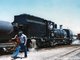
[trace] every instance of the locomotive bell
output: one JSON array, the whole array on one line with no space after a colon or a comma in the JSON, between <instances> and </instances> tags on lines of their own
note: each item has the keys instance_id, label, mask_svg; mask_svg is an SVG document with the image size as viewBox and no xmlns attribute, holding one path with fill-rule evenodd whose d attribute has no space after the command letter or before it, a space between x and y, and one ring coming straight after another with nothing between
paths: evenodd
<instances>
[{"instance_id":1,"label":"locomotive bell","mask_svg":"<svg viewBox=\"0 0 80 60\"><path fill-rule=\"evenodd\" d=\"M4 21L0 21L0 34L8 34L12 32L13 31L13 27L11 23L9 22Z\"/></svg>"}]
</instances>

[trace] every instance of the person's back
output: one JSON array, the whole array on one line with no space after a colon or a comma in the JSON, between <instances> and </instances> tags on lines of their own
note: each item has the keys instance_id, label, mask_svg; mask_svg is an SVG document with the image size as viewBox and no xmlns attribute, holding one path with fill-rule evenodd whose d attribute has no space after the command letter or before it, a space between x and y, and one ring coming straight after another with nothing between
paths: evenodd
<instances>
[{"instance_id":1,"label":"person's back","mask_svg":"<svg viewBox=\"0 0 80 60\"><path fill-rule=\"evenodd\" d=\"M27 41L27 36L24 34L23 33L20 37L19 35L20 43L25 43L26 45Z\"/></svg>"}]
</instances>

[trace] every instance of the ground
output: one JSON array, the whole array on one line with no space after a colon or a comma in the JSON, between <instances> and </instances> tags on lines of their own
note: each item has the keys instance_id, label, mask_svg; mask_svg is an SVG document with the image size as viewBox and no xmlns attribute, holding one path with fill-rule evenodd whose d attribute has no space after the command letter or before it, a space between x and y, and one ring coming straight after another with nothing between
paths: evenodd
<instances>
[{"instance_id":1,"label":"ground","mask_svg":"<svg viewBox=\"0 0 80 60\"><path fill-rule=\"evenodd\" d=\"M28 53L28 57L26 58L21 58L23 59L19 58L15 59L18 60L80 60L80 45L64 45L66 46L61 45L63 46L58 46L51 48L45 48L38 50L33 49L35 48L30 49L30 51ZM0 60L11 60L12 58L11 57L11 53L10 55L6 55L0 56ZM25 54L21 53L17 56L22 57L24 57L24 55Z\"/></svg>"}]
</instances>

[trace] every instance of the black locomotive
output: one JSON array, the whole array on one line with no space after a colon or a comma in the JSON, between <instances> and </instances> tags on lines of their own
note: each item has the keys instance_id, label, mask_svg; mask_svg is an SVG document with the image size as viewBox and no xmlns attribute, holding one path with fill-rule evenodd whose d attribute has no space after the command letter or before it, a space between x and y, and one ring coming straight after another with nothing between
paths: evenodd
<instances>
[{"instance_id":1,"label":"black locomotive","mask_svg":"<svg viewBox=\"0 0 80 60\"><path fill-rule=\"evenodd\" d=\"M60 29L57 28L57 24L54 22L41 18L37 17L27 14L22 14L20 15L16 15L14 18L14 22L13 20L12 24L14 28L14 35L18 33L19 30L21 30L26 34L29 39L35 39L36 43L37 48L38 47L42 47L53 46L59 44L71 44L73 37L73 35L70 29L64 29L60 28Z\"/></svg>"}]
</instances>

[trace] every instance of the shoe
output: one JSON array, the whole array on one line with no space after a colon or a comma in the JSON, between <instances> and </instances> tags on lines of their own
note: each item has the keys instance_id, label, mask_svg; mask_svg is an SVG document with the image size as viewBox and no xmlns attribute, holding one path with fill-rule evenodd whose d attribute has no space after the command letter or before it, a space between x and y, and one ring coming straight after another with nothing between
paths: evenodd
<instances>
[{"instance_id":1,"label":"shoe","mask_svg":"<svg viewBox=\"0 0 80 60\"><path fill-rule=\"evenodd\" d=\"M24 57L27 58L27 56Z\"/></svg>"},{"instance_id":2,"label":"shoe","mask_svg":"<svg viewBox=\"0 0 80 60\"><path fill-rule=\"evenodd\" d=\"M16 57L12 57L10 58L17 59L17 57Z\"/></svg>"}]
</instances>

